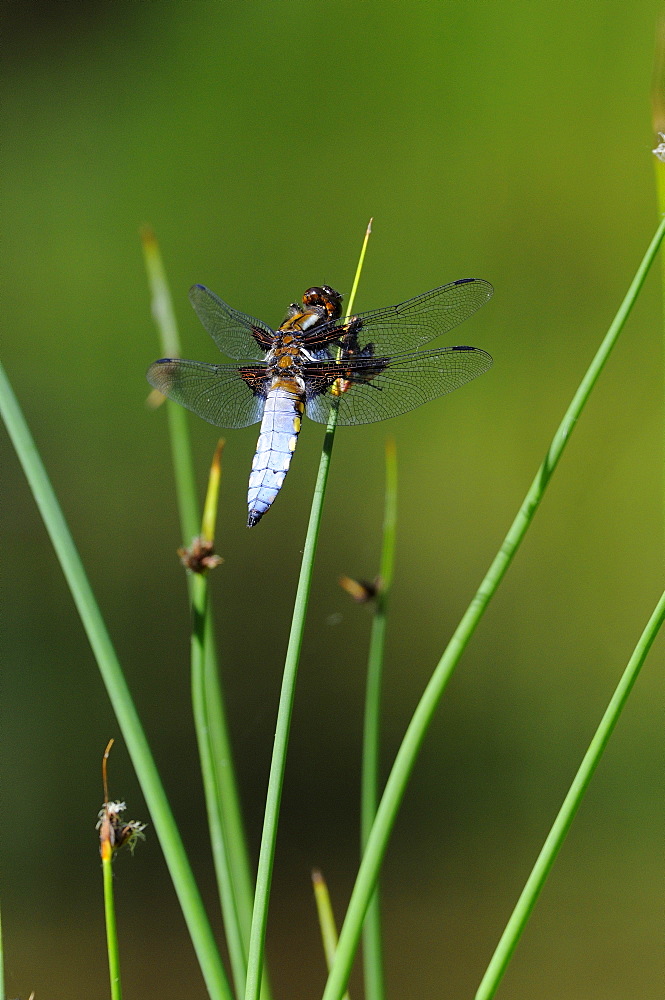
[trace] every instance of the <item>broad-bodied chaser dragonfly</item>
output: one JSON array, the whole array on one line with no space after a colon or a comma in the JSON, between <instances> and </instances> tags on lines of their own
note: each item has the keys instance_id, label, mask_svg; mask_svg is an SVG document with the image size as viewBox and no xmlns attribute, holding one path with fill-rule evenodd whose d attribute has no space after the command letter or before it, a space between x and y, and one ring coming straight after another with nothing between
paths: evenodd
<instances>
[{"instance_id":1,"label":"broad-bodied chaser dragonfly","mask_svg":"<svg viewBox=\"0 0 665 1000\"><path fill-rule=\"evenodd\" d=\"M315 422L328 423L331 408L336 408L338 425L364 424L394 417L457 388L489 369L493 359L483 350L467 346L413 351L466 320L492 296L492 285L481 279L460 279L399 304L342 319L342 295L328 286L312 287L304 293L301 304L292 304L277 330L232 308L203 285L194 285L188 294L195 312L221 352L243 364L211 364L168 357L152 363L146 377L155 388L217 427L240 428L262 421L248 489L248 527L256 524L272 504L285 479L297 441L303 412Z\"/></svg>"}]
</instances>

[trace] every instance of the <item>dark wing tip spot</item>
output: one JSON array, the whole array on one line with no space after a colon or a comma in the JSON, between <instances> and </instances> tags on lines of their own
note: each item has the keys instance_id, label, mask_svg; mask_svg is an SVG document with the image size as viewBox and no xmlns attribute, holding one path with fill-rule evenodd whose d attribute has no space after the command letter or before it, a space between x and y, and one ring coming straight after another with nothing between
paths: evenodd
<instances>
[{"instance_id":1,"label":"dark wing tip spot","mask_svg":"<svg viewBox=\"0 0 665 1000\"><path fill-rule=\"evenodd\" d=\"M459 346L455 346L451 349L458 351L473 351L477 349L471 346L461 345Z\"/></svg>"},{"instance_id":2,"label":"dark wing tip spot","mask_svg":"<svg viewBox=\"0 0 665 1000\"><path fill-rule=\"evenodd\" d=\"M195 307L198 305L199 293L204 292L204 293L209 291L204 285L197 283L191 286L188 293L188 296L192 305Z\"/></svg>"},{"instance_id":3,"label":"dark wing tip spot","mask_svg":"<svg viewBox=\"0 0 665 1000\"><path fill-rule=\"evenodd\" d=\"M494 289L490 282L485 279L479 278L464 278L455 280L452 284L455 285L459 285L471 283L475 284L479 286L484 286L486 294L490 297L493 293Z\"/></svg>"}]
</instances>

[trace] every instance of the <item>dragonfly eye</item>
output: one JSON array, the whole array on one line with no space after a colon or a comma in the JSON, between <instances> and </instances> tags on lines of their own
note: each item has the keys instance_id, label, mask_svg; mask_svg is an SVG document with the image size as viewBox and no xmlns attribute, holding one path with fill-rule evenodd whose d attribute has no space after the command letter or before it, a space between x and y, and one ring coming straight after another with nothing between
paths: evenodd
<instances>
[{"instance_id":1,"label":"dragonfly eye","mask_svg":"<svg viewBox=\"0 0 665 1000\"><path fill-rule=\"evenodd\" d=\"M313 286L306 291L303 296L303 302L304 306L310 308L314 306L321 307L329 318L340 318L342 310L342 295L338 292L329 286Z\"/></svg>"}]
</instances>

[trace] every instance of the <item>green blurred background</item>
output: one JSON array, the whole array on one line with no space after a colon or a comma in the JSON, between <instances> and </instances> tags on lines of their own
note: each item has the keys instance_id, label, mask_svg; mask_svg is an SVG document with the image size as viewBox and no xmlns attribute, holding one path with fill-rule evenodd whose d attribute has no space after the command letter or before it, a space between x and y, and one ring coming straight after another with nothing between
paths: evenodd
<instances>
[{"instance_id":1,"label":"green blurred background","mask_svg":"<svg viewBox=\"0 0 665 1000\"><path fill-rule=\"evenodd\" d=\"M219 928L188 698L188 616L164 411L147 410L144 371L160 351L150 312L138 232L148 222L160 238L187 356L214 362L219 355L186 301L188 286L202 281L235 306L275 324L306 286L326 281L348 294L366 221L376 219L356 308L385 306L457 277L479 276L494 282L496 297L451 340L491 351L494 369L462 391L389 423L338 432L299 677L269 926L269 954L276 997L317 998L325 978L309 879L311 866L323 868L341 918L357 861L359 755L369 610L352 604L335 582L341 573L372 578L378 566L385 435L396 436L400 474L397 567L387 652L383 757L386 773L422 688L522 500L571 395L616 310L656 224L649 97L657 3L576 3L194 2L6 3L3 8L3 358L73 531L128 677L215 924ZM457 671L426 742L390 846L383 883L389 996L467 998L474 989L607 701L661 589L661 320L658 275L652 275L578 428L528 537ZM100 758L108 738L119 733L81 626L5 431L0 435L3 503L2 897L9 995L54 1000L107 996L100 867L94 825L101 799ZM506 998L657 998L662 972L662 711L657 706L664 644L656 643L498 994ZM258 428L227 433L219 546L226 562L212 577L221 661L252 850L258 842L282 663L323 427L306 422L285 488L267 517L251 532L245 528L247 480ZM156 839L149 829L147 843L115 864L125 995L187 998L205 993ZM127 799L131 817L150 819L121 740L111 756L111 795ZM192 417L198 473L202 491L217 432ZM362 995L357 969L351 996Z\"/></svg>"}]
</instances>

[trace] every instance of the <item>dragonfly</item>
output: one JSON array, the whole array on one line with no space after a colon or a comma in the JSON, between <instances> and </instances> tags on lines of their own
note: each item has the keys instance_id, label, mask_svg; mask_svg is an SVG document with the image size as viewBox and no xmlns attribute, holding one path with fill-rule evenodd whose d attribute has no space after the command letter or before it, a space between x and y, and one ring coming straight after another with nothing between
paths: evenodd
<instances>
[{"instance_id":1,"label":"dragonfly","mask_svg":"<svg viewBox=\"0 0 665 1000\"><path fill-rule=\"evenodd\" d=\"M248 498L248 527L256 525L274 501L283 484L295 450L304 412L314 422L327 424L334 409L337 425L359 425L396 417L462 386L491 367L492 357L484 350L469 346L445 347L423 351L419 348L456 327L483 306L493 294L492 284L484 280L467 278L448 283L396 305L343 317L342 295L327 285L310 287L299 302L291 304L282 323L276 329L231 307L206 287L197 283L190 289L189 298L197 316L221 352L241 364L211 364L179 358L163 358L152 363L146 377L154 388L217 427L242 428L261 421L261 429L249 479Z\"/></svg>"}]
</instances>

